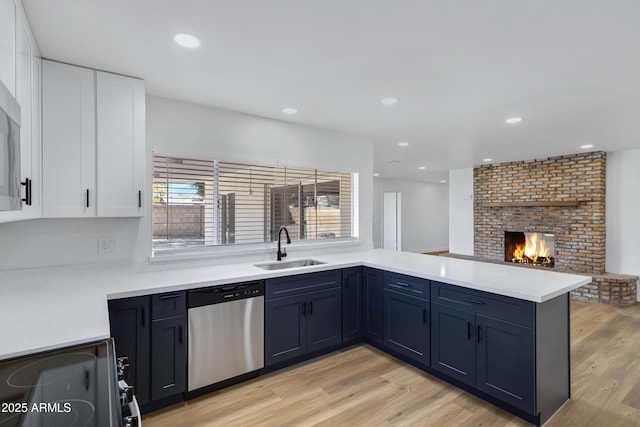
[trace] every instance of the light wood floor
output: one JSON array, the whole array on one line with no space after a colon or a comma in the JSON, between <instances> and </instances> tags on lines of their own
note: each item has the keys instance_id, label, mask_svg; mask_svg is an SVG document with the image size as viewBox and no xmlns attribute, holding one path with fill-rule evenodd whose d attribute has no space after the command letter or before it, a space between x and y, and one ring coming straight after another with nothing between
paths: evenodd
<instances>
[{"instance_id":1,"label":"light wood floor","mask_svg":"<svg viewBox=\"0 0 640 427\"><path fill-rule=\"evenodd\" d=\"M255 379L148 415L143 420L144 427L207 426L310 426L325 425L372 426L527 426L526 422L399 361L369 346L362 345ZM572 398L546 425L550 427L579 426L640 426L640 303L632 307L621 308L578 302L571 302L572 362Z\"/></svg>"}]
</instances>

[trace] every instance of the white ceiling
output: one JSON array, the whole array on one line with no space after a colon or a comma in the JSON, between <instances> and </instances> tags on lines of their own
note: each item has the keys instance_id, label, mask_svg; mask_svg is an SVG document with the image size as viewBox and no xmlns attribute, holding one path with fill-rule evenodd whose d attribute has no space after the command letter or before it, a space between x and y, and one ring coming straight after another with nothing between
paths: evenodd
<instances>
[{"instance_id":1,"label":"white ceiling","mask_svg":"<svg viewBox=\"0 0 640 427\"><path fill-rule=\"evenodd\" d=\"M190 0L22 0L43 57L144 78L150 94L371 137L375 147L375 171L384 176L429 181L446 178L448 169L470 167L489 157L495 162L529 159L579 152L581 144L594 144L594 150L615 150L640 147L640 0L622 0ZM203 45L195 50L186 50L173 43L173 34L184 31L199 36ZM280 112L284 106L297 106L300 114L288 117ZM392 95L400 100L395 106L383 106L379 100ZM519 125L506 125L504 119L513 116L524 117ZM398 148L397 141L410 141L409 147Z\"/></svg>"}]
</instances>

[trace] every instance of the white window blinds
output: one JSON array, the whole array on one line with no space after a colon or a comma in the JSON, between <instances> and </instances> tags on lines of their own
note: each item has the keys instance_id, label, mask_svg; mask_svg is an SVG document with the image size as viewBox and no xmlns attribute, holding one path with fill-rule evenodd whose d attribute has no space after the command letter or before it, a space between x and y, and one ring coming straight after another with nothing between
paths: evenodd
<instances>
[{"instance_id":1,"label":"white window blinds","mask_svg":"<svg viewBox=\"0 0 640 427\"><path fill-rule=\"evenodd\" d=\"M353 178L351 173L333 172L310 169L255 165L208 160L189 159L154 155L153 250L259 243L275 241L280 226L287 226L292 240L310 240L348 238L354 237L352 195Z\"/></svg>"}]
</instances>

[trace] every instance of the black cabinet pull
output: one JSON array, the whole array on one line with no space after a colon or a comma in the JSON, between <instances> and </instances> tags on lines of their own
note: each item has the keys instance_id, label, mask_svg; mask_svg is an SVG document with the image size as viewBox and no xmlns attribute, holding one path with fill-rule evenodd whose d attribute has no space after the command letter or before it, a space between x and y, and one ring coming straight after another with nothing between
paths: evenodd
<instances>
[{"instance_id":1,"label":"black cabinet pull","mask_svg":"<svg viewBox=\"0 0 640 427\"><path fill-rule=\"evenodd\" d=\"M142 203L141 190L139 190L138 195L138 205L140 209L142 207Z\"/></svg>"},{"instance_id":2,"label":"black cabinet pull","mask_svg":"<svg viewBox=\"0 0 640 427\"><path fill-rule=\"evenodd\" d=\"M485 304L484 301L472 299L464 298L463 301L474 304L483 305Z\"/></svg>"},{"instance_id":3,"label":"black cabinet pull","mask_svg":"<svg viewBox=\"0 0 640 427\"><path fill-rule=\"evenodd\" d=\"M402 282L396 282L395 284L399 286L406 287L410 287L410 285Z\"/></svg>"},{"instance_id":4,"label":"black cabinet pull","mask_svg":"<svg viewBox=\"0 0 640 427\"><path fill-rule=\"evenodd\" d=\"M426 324L427 320L427 310L425 309L423 309L423 324Z\"/></svg>"},{"instance_id":5,"label":"black cabinet pull","mask_svg":"<svg viewBox=\"0 0 640 427\"><path fill-rule=\"evenodd\" d=\"M89 208L90 206L90 190L88 189L86 189L86 207Z\"/></svg>"},{"instance_id":6,"label":"black cabinet pull","mask_svg":"<svg viewBox=\"0 0 640 427\"><path fill-rule=\"evenodd\" d=\"M22 202L25 202L26 205L32 205L32 180L29 178L25 178L25 182L21 182L21 185L25 186L25 198L21 199Z\"/></svg>"},{"instance_id":7,"label":"black cabinet pull","mask_svg":"<svg viewBox=\"0 0 640 427\"><path fill-rule=\"evenodd\" d=\"M180 294L171 294L167 295L162 295L158 297L162 300L167 299L172 299L179 298L180 296Z\"/></svg>"},{"instance_id":8,"label":"black cabinet pull","mask_svg":"<svg viewBox=\"0 0 640 427\"><path fill-rule=\"evenodd\" d=\"M302 305L302 313L305 317L306 315L306 302L303 302Z\"/></svg>"},{"instance_id":9,"label":"black cabinet pull","mask_svg":"<svg viewBox=\"0 0 640 427\"><path fill-rule=\"evenodd\" d=\"M471 340L472 336L472 326L470 320L468 323L468 340Z\"/></svg>"},{"instance_id":10,"label":"black cabinet pull","mask_svg":"<svg viewBox=\"0 0 640 427\"><path fill-rule=\"evenodd\" d=\"M345 288L348 288L349 286L349 278L348 276L344 276L344 280Z\"/></svg>"},{"instance_id":11,"label":"black cabinet pull","mask_svg":"<svg viewBox=\"0 0 640 427\"><path fill-rule=\"evenodd\" d=\"M141 309L141 327L145 327L145 322L146 324L145 317L146 319L145 313L145 309L143 306Z\"/></svg>"},{"instance_id":12,"label":"black cabinet pull","mask_svg":"<svg viewBox=\"0 0 640 427\"><path fill-rule=\"evenodd\" d=\"M477 343L480 343L481 337L481 327L479 324L477 327Z\"/></svg>"},{"instance_id":13,"label":"black cabinet pull","mask_svg":"<svg viewBox=\"0 0 640 427\"><path fill-rule=\"evenodd\" d=\"M309 314L312 315L313 305L312 306L312 301L310 301L309 304Z\"/></svg>"},{"instance_id":14,"label":"black cabinet pull","mask_svg":"<svg viewBox=\"0 0 640 427\"><path fill-rule=\"evenodd\" d=\"M183 329L182 325L179 325L179 344L183 345Z\"/></svg>"}]
</instances>

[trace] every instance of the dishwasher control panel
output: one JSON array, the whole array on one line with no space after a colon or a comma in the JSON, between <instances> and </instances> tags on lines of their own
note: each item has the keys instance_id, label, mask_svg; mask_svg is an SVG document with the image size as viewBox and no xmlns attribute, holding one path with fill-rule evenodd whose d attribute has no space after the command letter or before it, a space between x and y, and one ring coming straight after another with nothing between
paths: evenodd
<instances>
[{"instance_id":1,"label":"dishwasher control panel","mask_svg":"<svg viewBox=\"0 0 640 427\"><path fill-rule=\"evenodd\" d=\"M193 308L208 305L222 303L229 301L238 300L248 298L252 298L264 295L264 281L253 281L226 285L220 285L196 289L188 291L187 298L187 304L188 308Z\"/></svg>"}]
</instances>

